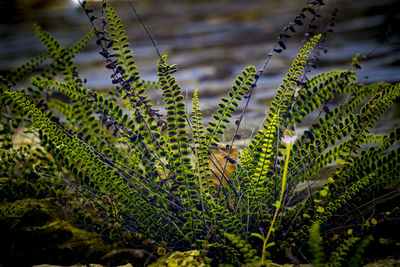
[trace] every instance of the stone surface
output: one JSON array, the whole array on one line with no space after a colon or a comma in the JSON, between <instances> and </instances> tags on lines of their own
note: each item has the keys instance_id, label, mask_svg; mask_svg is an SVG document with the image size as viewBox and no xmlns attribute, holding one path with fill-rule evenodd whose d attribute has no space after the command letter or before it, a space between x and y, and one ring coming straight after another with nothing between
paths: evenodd
<instances>
[{"instance_id":1,"label":"stone surface","mask_svg":"<svg viewBox=\"0 0 400 267\"><path fill-rule=\"evenodd\" d=\"M365 267L396 267L400 266L400 259L383 259L385 260L381 260L365 265Z\"/></svg>"},{"instance_id":2,"label":"stone surface","mask_svg":"<svg viewBox=\"0 0 400 267\"><path fill-rule=\"evenodd\" d=\"M72 265L67 267L103 267L103 265L99 264L88 264L84 265L80 264L75 264L77 265ZM57 265L45 264L41 264L39 265L34 265L31 267L66 267L68 266ZM128 264L115 266L116 267L133 267L133 265L129 263Z\"/></svg>"},{"instance_id":3,"label":"stone surface","mask_svg":"<svg viewBox=\"0 0 400 267\"><path fill-rule=\"evenodd\" d=\"M10 203L4 202L0 204L0 208L17 207L6 216L0 216L0 247L1 253L0 266L17 266L21 267L44 263L48 264L38 266L58 266L53 264L57 264L59 266L70 266L77 263L98 263L105 264L109 263L113 266L125 264L135 258L139 261L144 261L131 253L127 254L115 253L111 253L117 249L110 244L105 243L97 233L91 232L81 229L67 218L62 208L56 205L54 199L24 199ZM102 266L92 264L91 267ZM142 257L148 254L141 253Z\"/></svg>"},{"instance_id":4,"label":"stone surface","mask_svg":"<svg viewBox=\"0 0 400 267\"><path fill-rule=\"evenodd\" d=\"M187 266L187 267L191 266L195 266L204 267L209 266L208 261L209 259L201 255L201 252L198 250L194 250L190 251L182 252L177 251L160 258L154 263L148 266L151 267L170 267Z\"/></svg>"}]
</instances>

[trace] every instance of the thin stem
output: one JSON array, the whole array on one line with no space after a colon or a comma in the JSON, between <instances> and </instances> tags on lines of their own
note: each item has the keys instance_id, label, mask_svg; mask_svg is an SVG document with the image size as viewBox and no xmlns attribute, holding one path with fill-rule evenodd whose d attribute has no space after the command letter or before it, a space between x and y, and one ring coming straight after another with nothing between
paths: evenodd
<instances>
[{"instance_id":1,"label":"thin stem","mask_svg":"<svg viewBox=\"0 0 400 267\"><path fill-rule=\"evenodd\" d=\"M286 151L286 157L283 175L281 189L280 197L278 201L276 203L276 208L273 219L272 221L266 237L263 244L262 255L261 264L264 264L265 260L267 243L272 232L273 227L281 205L281 200L282 202L285 187L286 183L286 179L288 170L288 167L290 155L291 148L292 150L293 143L289 143L287 146Z\"/></svg>"},{"instance_id":2,"label":"thin stem","mask_svg":"<svg viewBox=\"0 0 400 267\"><path fill-rule=\"evenodd\" d=\"M128 0L128 2L136 16L137 16L140 22L145 30L153 45L157 53L159 58L161 58L161 54L158 48L155 40L149 29L147 28L146 24L145 24L137 10L135 9L131 1L132 0Z\"/></svg>"}]
</instances>

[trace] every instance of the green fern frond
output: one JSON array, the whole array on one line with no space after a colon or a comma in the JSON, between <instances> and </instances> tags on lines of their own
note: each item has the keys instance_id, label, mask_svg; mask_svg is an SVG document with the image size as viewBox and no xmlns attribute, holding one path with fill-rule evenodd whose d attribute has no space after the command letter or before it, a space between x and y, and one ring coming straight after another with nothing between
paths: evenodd
<instances>
[{"instance_id":1,"label":"green fern frond","mask_svg":"<svg viewBox=\"0 0 400 267\"><path fill-rule=\"evenodd\" d=\"M315 266L321 266L325 261L325 255L322 243L323 240L320 234L320 225L317 223L315 223L310 227L309 232L309 237L308 242L310 253L313 258L312 262L314 267Z\"/></svg>"},{"instance_id":2,"label":"green fern frond","mask_svg":"<svg viewBox=\"0 0 400 267\"><path fill-rule=\"evenodd\" d=\"M74 125L73 129L81 133L84 139L88 140L88 143L106 155L122 163L122 162L127 163L125 159L122 155L122 151L117 151L115 148L116 144L116 140L102 128L99 122L92 113L92 111L90 111L88 106L81 105L80 103L68 104L60 100L56 99L49 99L48 103L49 107L59 112L64 115L66 120L70 122L70 125Z\"/></svg>"},{"instance_id":3,"label":"green fern frond","mask_svg":"<svg viewBox=\"0 0 400 267\"><path fill-rule=\"evenodd\" d=\"M209 150L206 144L206 137L204 128L202 120L202 112L199 104L198 89L196 89L194 93L194 98L193 96L192 104L193 108L191 116L192 122L192 131L194 142L194 147L197 167L196 168L198 171L198 175L201 181L205 181L209 175L210 170L209 165Z\"/></svg>"},{"instance_id":4,"label":"green fern frond","mask_svg":"<svg viewBox=\"0 0 400 267\"><path fill-rule=\"evenodd\" d=\"M349 262L349 266L359 266L361 263L362 265L362 257L364 256L365 250L369 244L373 241L373 236L369 235L362 239L356 247L355 253L354 254L352 258L351 258Z\"/></svg>"},{"instance_id":5,"label":"green fern frond","mask_svg":"<svg viewBox=\"0 0 400 267\"><path fill-rule=\"evenodd\" d=\"M176 66L171 66L166 63L166 56L164 56L159 60L158 69L159 82L163 92L164 100L167 106L166 109L167 113L166 114L168 139L170 146L171 153L170 158L170 164L176 168L177 175L180 176L185 173L184 168L188 170L192 169L190 161L188 157L190 153L189 147L185 105L184 98L182 91L179 85L171 74L175 71Z\"/></svg>"},{"instance_id":6,"label":"green fern frond","mask_svg":"<svg viewBox=\"0 0 400 267\"><path fill-rule=\"evenodd\" d=\"M140 116L144 116L145 112L149 113L151 108L151 104L148 100L148 98L145 94L145 83L140 80L140 75L137 69L133 54L121 20L117 14L111 6L105 3L105 11L109 24L109 29L110 31L109 35L112 40L112 44L111 48L114 53L110 56L107 51L102 51L103 55L107 55L108 65L110 69L115 69L115 76L112 83L120 83L121 85L122 92L129 98L130 104L135 106L141 109L142 105L143 105L147 108L138 115ZM114 68L110 65L115 65L119 67Z\"/></svg>"},{"instance_id":7,"label":"green fern frond","mask_svg":"<svg viewBox=\"0 0 400 267\"><path fill-rule=\"evenodd\" d=\"M72 85L56 81L33 79L32 82L34 86L63 93L75 102L82 106L86 109L82 115L86 119L90 119L93 112L102 114L101 120L106 119L105 127L112 127L115 135L119 133L125 138L120 140L127 144L132 152L131 162L135 166L141 161L144 166L145 176L149 179L155 175L159 175L154 171L159 165L163 167L165 164L161 161L160 157L152 157L151 151L155 151L156 155L164 153L161 144L163 141L159 133L153 132L150 138L149 146L143 138L138 138L138 136L145 136L146 131L135 127L135 122L124 112L122 107L109 100L102 95L90 89L83 89L80 84ZM96 125L95 129L100 130L101 126L99 120L92 119L90 123ZM160 138L158 142L151 141L156 137ZM139 126L145 125L143 121ZM99 146L103 143L99 141ZM121 132L120 127L124 128ZM169 174L164 173L165 177Z\"/></svg>"},{"instance_id":8,"label":"green fern frond","mask_svg":"<svg viewBox=\"0 0 400 267\"><path fill-rule=\"evenodd\" d=\"M212 115L212 119L209 123L209 126L205 129L208 133L207 138L207 146L217 146L220 141L218 136L223 134L225 128L227 123L229 122L233 112L236 110L239 105L238 103L242 98L248 91L254 81L254 78L256 74L256 70L254 66L250 66L245 68L240 75L237 76L232 87L231 91L228 92L228 98L222 97L218 104L218 108L216 113Z\"/></svg>"},{"instance_id":9,"label":"green fern frond","mask_svg":"<svg viewBox=\"0 0 400 267\"><path fill-rule=\"evenodd\" d=\"M54 81L46 79L36 78L32 78L31 82L33 86L34 86L40 91L42 91L46 90L58 92L63 94L71 99L71 100L79 102L84 102L86 99L87 94L88 94L86 90L79 86L75 86L68 83L58 82L60 81Z\"/></svg>"},{"instance_id":10,"label":"green fern frond","mask_svg":"<svg viewBox=\"0 0 400 267\"><path fill-rule=\"evenodd\" d=\"M69 83L73 84L74 80L73 73L77 71L77 67L72 61L73 56L68 50L61 46L61 45L51 34L47 32L38 25L34 23L34 29L35 33L42 42L46 47L50 56L54 61L54 67L64 75L64 79Z\"/></svg>"},{"instance_id":11,"label":"green fern frond","mask_svg":"<svg viewBox=\"0 0 400 267\"><path fill-rule=\"evenodd\" d=\"M166 56L163 56L158 63L158 73L159 81L163 94L166 105L166 115L169 152L167 159L170 165L173 169L174 175L173 180L178 186L176 193L182 198L187 199L183 206L191 212L190 216L185 216L188 221L184 225L183 229L193 229L190 233L186 235L189 240L196 240L196 232L201 231L203 222L197 218L196 213L198 211L196 207L200 204L200 200L196 197L202 194L199 190L198 181L194 173L190 157L190 151L187 127L187 122L184 98L181 88L172 74L176 69L175 65L170 66L166 62Z\"/></svg>"},{"instance_id":12,"label":"green fern frond","mask_svg":"<svg viewBox=\"0 0 400 267\"><path fill-rule=\"evenodd\" d=\"M360 113L356 116L354 120L353 131L351 137L352 142L348 143L348 144L342 151L341 156L343 160L347 161L352 162L352 155L357 154L357 151L361 146L364 142L365 137L369 130L382 115L385 110L387 110L400 93L400 83L392 86L388 86L384 87L381 91L377 92L374 97L370 100L361 108Z\"/></svg>"},{"instance_id":13,"label":"green fern frond","mask_svg":"<svg viewBox=\"0 0 400 267\"><path fill-rule=\"evenodd\" d=\"M295 104L291 110L292 115L297 123L300 123L304 117L316 109L322 104L335 96L348 92L354 88L355 84L350 81L355 80L354 73L347 71L330 71L330 72L317 75L307 81L306 85L302 88L297 89L297 95L295 99Z\"/></svg>"},{"instance_id":14,"label":"green fern frond","mask_svg":"<svg viewBox=\"0 0 400 267\"><path fill-rule=\"evenodd\" d=\"M259 256L256 256L257 251L256 250L252 248L251 244L242 239L241 236L233 235L235 234L224 233L224 237L229 241L231 246L228 251L229 254L233 254L237 260L241 260L245 262L246 263L253 263L257 262L260 258ZM236 252L232 251L236 250Z\"/></svg>"},{"instance_id":15,"label":"green fern frond","mask_svg":"<svg viewBox=\"0 0 400 267\"><path fill-rule=\"evenodd\" d=\"M354 219L354 232L364 227L361 217L352 211L357 208L362 216L372 209L365 204L372 198L384 193L384 187L400 178L400 127L387 134L369 134L378 119L400 95L400 84L377 83L366 85L356 82L354 71L330 71L308 79L304 76L312 51L322 37L316 34L303 44L276 93L257 132L234 165L236 169L226 185L222 184L217 188L212 181L212 154L241 100L251 95L264 69L258 71L252 66L247 67L237 76L227 97L222 97L208 125L204 127L197 88L193 98L193 109L189 117L181 87L173 76L178 66L168 64L165 56L160 57L157 66L158 82L149 82L141 79L123 24L114 9L103 1L102 5L101 29L95 28L71 48L66 49L51 35L38 26L34 26L35 32L48 51L12 72L15 77L6 76L0 84L0 172L15 178L15 162L21 163L25 155L36 152L28 147L17 151L13 146L14 133L23 127L38 137L45 152L35 154L35 158L51 161L50 172L68 177L68 186L74 187L85 204L98 205L99 212L96 217L105 221L103 225L110 225L105 234L112 238L121 238L124 232L138 232L166 247L187 249L187 247L220 248L229 261L239 264L258 261L251 237L268 229L267 236L263 241L262 258L264 263L267 245L274 245L267 254L271 259L289 247L302 251L307 240L315 263L320 264L324 261L323 248L329 241L322 240L321 236L330 236L335 225L335 233L342 234L349 226L347 218ZM79 78L73 59L95 35L115 87L106 93L96 92L86 86ZM288 207L297 183L310 180L313 175L336 161L336 172L320 187L309 188L308 196L293 207ZM281 137L292 130L318 109L322 110L311 128L301 134L296 132L297 141L288 148L286 156L282 155ZM288 32L295 32L294 24L301 25L306 12L312 13L311 23L317 18L315 2L306 8L281 34L265 65L273 54L286 49L283 39L291 37ZM42 64L44 71L32 79L27 89L13 90L10 86ZM146 93L155 88L161 89L166 107L165 114L156 110ZM336 264L345 263L346 249L360 240L350 239L330 256ZM325 104L340 94L347 98L344 103L330 110ZM97 18L85 7L86 1L81 3L92 23ZM45 192L52 187L41 184L34 191ZM0 191L12 180L0 178ZM63 73L65 82L55 81L55 74ZM49 64L43 64L46 57L50 57ZM0 215L8 214L6 210L0 210ZM361 241L360 254L365 246ZM354 58L353 67L359 62ZM94 218L84 217L89 222ZM236 123L239 128L241 117Z\"/></svg>"},{"instance_id":16,"label":"green fern frond","mask_svg":"<svg viewBox=\"0 0 400 267\"><path fill-rule=\"evenodd\" d=\"M311 166L307 166L306 171L304 175L305 179L307 177L312 177L313 174L317 173L324 167L340 158L341 151L342 151L344 147L348 146L348 143L352 141L350 140L346 140L345 142L341 143L338 145L327 151L320 154L315 158L313 160L313 165ZM364 140L366 145L367 144L377 143L381 143L385 140L383 135L368 134L370 135L366 135ZM297 166L301 168L305 166L303 165L299 165ZM305 163L304 159L300 162Z\"/></svg>"},{"instance_id":17,"label":"green fern frond","mask_svg":"<svg viewBox=\"0 0 400 267\"><path fill-rule=\"evenodd\" d=\"M309 40L300 50L296 57L293 61L292 66L280 86L271 104L265 120L262 127L253 138L248 147L249 151L253 156L254 162L258 162L262 154L262 150L261 148L264 144L269 142L270 139L266 137L270 125L274 125L278 128L277 133L277 137L282 129L286 129L290 121L293 124L293 119L289 112L291 108L293 99L296 92L294 86L297 86L297 81L303 70L309 55L318 42L321 35L316 35Z\"/></svg>"},{"instance_id":18,"label":"green fern frond","mask_svg":"<svg viewBox=\"0 0 400 267\"><path fill-rule=\"evenodd\" d=\"M13 85L17 85L15 84L21 80L21 79L26 77L27 75L31 73L47 59L49 55L48 53L44 53L34 57L27 62L12 70L4 76L4 79L8 84Z\"/></svg>"},{"instance_id":19,"label":"green fern frond","mask_svg":"<svg viewBox=\"0 0 400 267\"><path fill-rule=\"evenodd\" d=\"M104 11L105 11L109 24L110 36L113 40L111 49L115 52L114 56L117 61L116 63L124 69L124 71L121 76L127 79L132 78L132 82L137 82L140 78L139 73L137 70L136 63L132 54L132 50L130 48L130 44L126 35L126 32L120 18L115 11L110 5L106 4Z\"/></svg>"},{"instance_id":20,"label":"green fern frond","mask_svg":"<svg viewBox=\"0 0 400 267\"><path fill-rule=\"evenodd\" d=\"M67 49L68 53L69 53L71 58L73 58L85 48L86 46L94 36L95 35L95 31L92 29L86 34L76 43L71 47Z\"/></svg>"},{"instance_id":21,"label":"green fern frond","mask_svg":"<svg viewBox=\"0 0 400 267\"><path fill-rule=\"evenodd\" d=\"M368 148L366 151L362 151L358 157L353 160L351 164L341 166L330 181L327 186L325 186L303 205L301 206L305 214L314 214L315 218L312 220L324 223L330 220L331 216L340 211L343 212L346 210L345 205L347 203L346 207L350 207L349 203L359 204L365 199L369 199L371 192L377 192L390 183L399 177L399 158L400 148L393 149L387 154L386 150L400 140L400 131L398 128L382 138L381 146ZM315 211L315 203L319 208Z\"/></svg>"},{"instance_id":22,"label":"green fern frond","mask_svg":"<svg viewBox=\"0 0 400 267\"><path fill-rule=\"evenodd\" d=\"M343 266L343 264L347 261L347 257L350 251L360 239L359 237L350 237L342 242L336 249L336 250L332 252L329 261L328 266L333 267L338 267ZM358 266L356 265L349 265L352 266Z\"/></svg>"},{"instance_id":23,"label":"green fern frond","mask_svg":"<svg viewBox=\"0 0 400 267\"><path fill-rule=\"evenodd\" d=\"M121 207L124 212L130 211L130 214L126 214L133 223L137 226L137 230L142 232L151 229L154 236L160 235L171 236L166 229L171 226L166 218L171 216L160 210L156 210L147 197L156 194L139 183L141 179L140 174L135 174L128 176L121 169L116 169L109 163L95 150L90 146L81 141L76 135L70 135L67 131L51 121L41 110L37 108L33 101L23 94L19 92L8 92L3 93L22 111L33 120L33 127L39 129L39 135L42 140L57 162L66 168L77 180L81 184L97 190L99 194L104 195L112 194ZM161 220L164 226L161 230L159 226ZM132 179L140 184L127 182ZM109 213L108 216L113 217Z\"/></svg>"},{"instance_id":24,"label":"green fern frond","mask_svg":"<svg viewBox=\"0 0 400 267\"><path fill-rule=\"evenodd\" d=\"M263 186L265 186L263 179L267 177L268 172L270 169L270 165L274 158L274 145L276 141L276 136L278 125L274 123L272 123L262 129L265 130L263 142L261 146L261 151L259 160L255 168L253 179L253 184L257 185L262 181ZM277 122L277 116L272 117L272 122Z\"/></svg>"},{"instance_id":25,"label":"green fern frond","mask_svg":"<svg viewBox=\"0 0 400 267\"><path fill-rule=\"evenodd\" d=\"M373 85L360 85L355 87L356 89L347 102L338 106L331 112L326 114L324 118L320 118L316 124L310 130L305 132L296 142L294 146L294 151L299 151L292 159L290 175L294 178L296 176L296 181L303 181L311 177L304 173L305 170L312 169L315 163L321 163L318 158L321 157L321 153L330 146L335 145L339 140L352 133L357 118L351 113L366 96L376 92L380 87ZM338 152L343 153L349 149L342 143L337 149L331 152ZM303 172L302 178L297 176ZM349 142L346 142L348 148ZM335 160L339 158L336 156Z\"/></svg>"}]
</instances>

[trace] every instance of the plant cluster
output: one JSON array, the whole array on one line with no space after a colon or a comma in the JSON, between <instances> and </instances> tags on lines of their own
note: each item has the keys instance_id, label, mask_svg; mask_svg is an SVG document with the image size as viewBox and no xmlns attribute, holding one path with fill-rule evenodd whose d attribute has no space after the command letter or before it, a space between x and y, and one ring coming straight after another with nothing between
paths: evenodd
<instances>
[{"instance_id":1,"label":"plant cluster","mask_svg":"<svg viewBox=\"0 0 400 267\"><path fill-rule=\"evenodd\" d=\"M400 177L399 127L386 134L370 133L376 122L400 94L400 84L379 83L363 84L355 79L355 69L360 66L356 57L350 70L335 70L310 77L305 76L317 64L326 35L332 30L336 9L332 14L328 28L320 34L315 33L317 22L321 19L320 10L324 4L322 0L310 2L283 30L261 70L249 65L236 78L226 97L221 98L211 120L204 126L198 91L194 93L191 112L186 112L187 101L178 82L174 77L177 67L168 63L165 55L159 57L156 83L141 80L121 19L108 3L102 1L99 19L83 0L82 6L94 29L72 48L64 48L57 40L38 25L34 26L35 33L47 48L47 52L5 75L1 81L0 97L1 123L1 182L8 180L30 181L32 172L42 180L54 182L37 185L34 191L39 194L45 187L57 191L57 185L78 191L75 197L88 209L84 216L87 225L96 224L108 229L105 234L116 242L128 246L138 245L156 247L162 255L167 250L205 249L235 264L274 260L286 250L295 258L306 260L308 239L316 264L325 260L322 247L337 248L330 258L334 265L347 259L342 251L360 241L353 260L357 261L370 238L360 238L366 234L363 220L364 204L383 195L383 189ZM269 106L261 126L237 159L231 156L235 141L241 138L238 131L254 90L271 57L285 50L287 40L303 26L307 25L304 41ZM78 69L73 60L94 36L114 87L103 94L87 87L85 79L80 78ZM326 184L298 199L296 188L301 183L307 182L324 167L336 163L336 170ZM220 138L234 118L235 134L231 143L226 145L227 151L224 162L216 161L212 149L220 145ZM15 148L11 139L21 127L40 140L36 148ZM161 89L166 110L156 110L146 92L151 86ZM300 133L296 128L309 114L322 109L318 118L306 132ZM15 85L29 73L34 73L28 88L20 88ZM345 101L331 110L325 104L342 95L346 96ZM23 161L36 160L35 168L25 170ZM227 174L227 164L235 164L235 172ZM20 194L22 188L16 187L12 194ZM239 115L238 108L243 101L245 106ZM39 76L34 72L40 66ZM352 212L360 207L358 214Z\"/></svg>"}]
</instances>

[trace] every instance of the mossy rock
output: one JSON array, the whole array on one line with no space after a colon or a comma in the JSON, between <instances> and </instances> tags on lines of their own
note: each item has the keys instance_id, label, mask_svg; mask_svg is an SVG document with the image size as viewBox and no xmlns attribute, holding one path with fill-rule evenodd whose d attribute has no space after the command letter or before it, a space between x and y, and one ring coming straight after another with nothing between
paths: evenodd
<instances>
[{"instance_id":1,"label":"mossy rock","mask_svg":"<svg viewBox=\"0 0 400 267\"><path fill-rule=\"evenodd\" d=\"M0 234L2 237L0 241L0 249L5 256L0 258L0 266L31 266L35 264L41 264L45 263L49 264L70 265L78 263L99 263L103 264L112 262L114 266L128 263L132 258L127 257L123 260L112 257L108 257L102 260L103 257L116 249L112 244L105 243L97 233L91 232L81 229L73 221L68 219L62 208L55 204L55 199L47 198L49 199L26 199L20 200L10 203L4 202L0 204L0 210L4 212L0 216Z\"/></svg>"},{"instance_id":2,"label":"mossy rock","mask_svg":"<svg viewBox=\"0 0 400 267\"><path fill-rule=\"evenodd\" d=\"M365 267L396 267L400 266L400 259L384 259L386 260L381 260L365 265Z\"/></svg>"},{"instance_id":3,"label":"mossy rock","mask_svg":"<svg viewBox=\"0 0 400 267\"><path fill-rule=\"evenodd\" d=\"M209 266L210 259L202 255L202 252L198 250L193 250L189 251L181 252L177 251L162 257L148 267L169 267L188 266L186 267L195 266L200 266L204 267Z\"/></svg>"}]
</instances>

